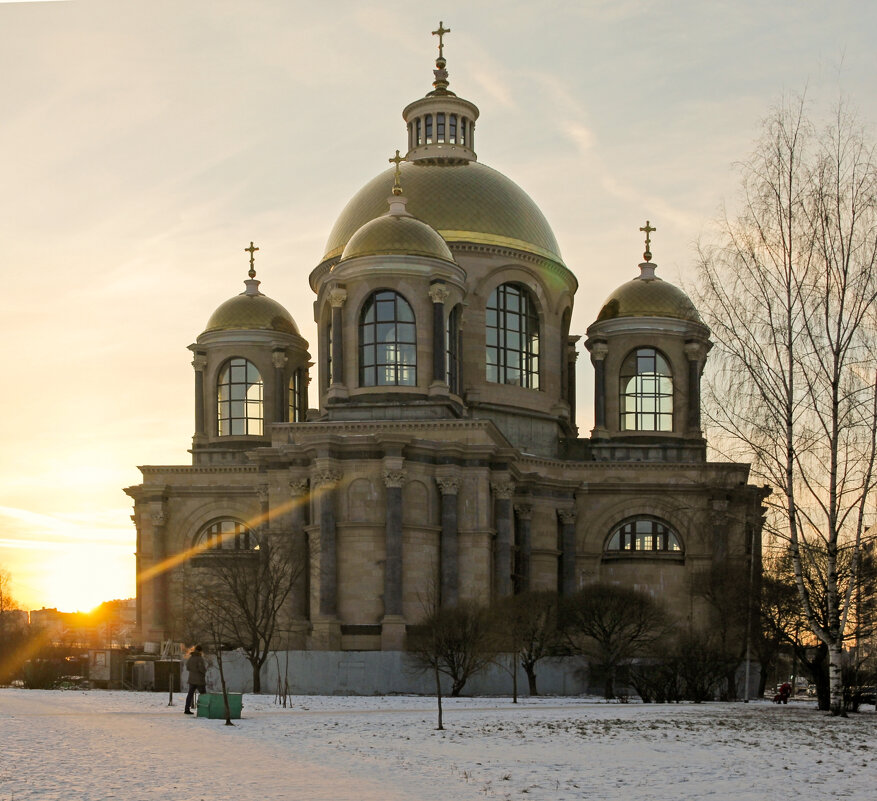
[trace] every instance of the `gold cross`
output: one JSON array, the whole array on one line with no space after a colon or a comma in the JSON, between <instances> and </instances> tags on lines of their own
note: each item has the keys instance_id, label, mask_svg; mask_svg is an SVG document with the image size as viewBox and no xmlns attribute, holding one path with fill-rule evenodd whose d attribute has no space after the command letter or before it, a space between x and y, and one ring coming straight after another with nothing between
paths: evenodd
<instances>
[{"instance_id":1,"label":"gold cross","mask_svg":"<svg viewBox=\"0 0 877 801\"><path fill-rule=\"evenodd\" d=\"M646 262L650 261L652 257L650 250L650 233L656 231L657 229L650 226L650 223L647 219L645 227L640 227L639 230L646 233L645 245L646 249L643 255Z\"/></svg>"},{"instance_id":2,"label":"gold cross","mask_svg":"<svg viewBox=\"0 0 877 801\"><path fill-rule=\"evenodd\" d=\"M254 246L252 240L249 247L244 249L245 251L250 253L250 269L248 273L250 278L254 278L256 274L254 268L254 253L260 249Z\"/></svg>"},{"instance_id":3,"label":"gold cross","mask_svg":"<svg viewBox=\"0 0 877 801\"><path fill-rule=\"evenodd\" d=\"M450 29L444 29L442 20L440 24L438 29L432 32L432 35L437 35L439 38L439 58L443 58L443 37L445 34L450 32Z\"/></svg>"},{"instance_id":4,"label":"gold cross","mask_svg":"<svg viewBox=\"0 0 877 801\"><path fill-rule=\"evenodd\" d=\"M395 170L393 192L394 195L401 195L402 193L401 185L399 180L401 173L399 164L406 159L400 156L400 151L396 149L395 157L388 159L389 162L395 164Z\"/></svg>"}]
</instances>

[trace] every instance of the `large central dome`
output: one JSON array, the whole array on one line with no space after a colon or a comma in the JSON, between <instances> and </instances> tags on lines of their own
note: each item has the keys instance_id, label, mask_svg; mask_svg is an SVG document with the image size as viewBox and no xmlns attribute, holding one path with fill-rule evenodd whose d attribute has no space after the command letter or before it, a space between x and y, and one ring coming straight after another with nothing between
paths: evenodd
<instances>
[{"instance_id":1,"label":"large central dome","mask_svg":"<svg viewBox=\"0 0 877 801\"><path fill-rule=\"evenodd\" d=\"M437 230L448 243L464 242L515 249L563 264L555 237L543 214L529 196L512 181L500 173L476 161L421 160L402 164L402 184L408 200L407 211ZM349 201L333 227L326 246L323 262L339 258L350 238L366 223L386 213L387 201L393 186L394 170L390 168L370 181Z\"/></svg>"}]
</instances>

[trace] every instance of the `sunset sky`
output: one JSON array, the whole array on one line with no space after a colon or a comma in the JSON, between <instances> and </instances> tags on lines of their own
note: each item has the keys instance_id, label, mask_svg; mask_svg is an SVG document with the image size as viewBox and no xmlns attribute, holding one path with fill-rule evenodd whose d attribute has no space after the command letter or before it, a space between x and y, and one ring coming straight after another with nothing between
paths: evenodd
<instances>
[{"instance_id":1,"label":"sunset sky","mask_svg":"<svg viewBox=\"0 0 877 801\"><path fill-rule=\"evenodd\" d=\"M187 463L193 427L193 374L189 346L219 303L243 290L250 239L260 248L256 264L263 291L289 308L315 353L316 332L307 275L320 260L330 228L349 197L406 144L401 108L430 90L439 19L452 30L445 40L451 89L479 106L478 159L508 175L532 196L551 223L566 263L580 280L572 331L582 335L611 289L637 274L645 219L657 227L651 246L661 276L678 284L693 279L694 243L708 233L723 201L733 208L737 184L734 162L747 157L763 117L785 94L805 92L818 116L845 94L872 124L877 70L877 5L870 2L577 0L573 2L290 2L283 0L62 0L55 2L0 2L0 262L5 290L0 298L0 350L4 373L0 435L0 566L12 573L12 591L24 607L75 609L134 594L134 531L124 487L140 482L137 465ZM592 426L589 360L579 357L579 426L585 436Z\"/></svg>"}]
</instances>

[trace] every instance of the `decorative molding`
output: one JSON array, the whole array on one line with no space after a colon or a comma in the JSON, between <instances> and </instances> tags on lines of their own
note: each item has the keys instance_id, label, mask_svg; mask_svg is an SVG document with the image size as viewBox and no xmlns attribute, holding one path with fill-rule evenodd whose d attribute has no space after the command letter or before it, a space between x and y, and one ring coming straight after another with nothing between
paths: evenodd
<instances>
[{"instance_id":1,"label":"decorative molding","mask_svg":"<svg viewBox=\"0 0 877 801\"><path fill-rule=\"evenodd\" d=\"M345 288L336 287L328 291L328 298L330 305L334 308L338 308L343 307L348 297L348 294Z\"/></svg>"},{"instance_id":2,"label":"decorative molding","mask_svg":"<svg viewBox=\"0 0 877 801\"><path fill-rule=\"evenodd\" d=\"M444 304L447 300L450 294L450 291L444 283L432 283L429 288L429 296L434 304Z\"/></svg>"},{"instance_id":3,"label":"decorative molding","mask_svg":"<svg viewBox=\"0 0 877 801\"><path fill-rule=\"evenodd\" d=\"M511 499L514 493L515 487L514 483L510 481L499 481L497 482L491 482L490 486L495 495L499 499L506 500Z\"/></svg>"},{"instance_id":4,"label":"decorative molding","mask_svg":"<svg viewBox=\"0 0 877 801\"><path fill-rule=\"evenodd\" d=\"M206 355L201 353L196 353L192 361L192 365L196 372L203 372L206 368L208 361Z\"/></svg>"},{"instance_id":5,"label":"decorative molding","mask_svg":"<svg viewBox=\"0 0 877 801\"><path fill-rule=\"evenodd\" d=\"M264 505L268 503L269 497L269 489L267 485L264 485L256 488L257 495L261 504Z\"/></svg>"},{"instance_id":6,"label":"decorative molding","mask_svg":"<svg viewBox=\"0 0 877 801\"><path fill-rule=\"evenodd\" d=\"M686 342L683 349L689 361L699 362L706 357L706 349L703 343L696 342Z\"/></svg>"},{"instance_id":7,"label":"decorative molding","mask_svg":"<svg viewBox=\"0 0 877 801\"><path fill-rule=\"evenodd\" d=\"M601 341L597 341L590 344L589 350L590 352L592 361L604 361L609 351L608 343Z\"/></svg>"},{"instance_id":8,"label":"decorative molding","mask_svg":"<svg viewBox=\"0 0 877 801\"><path fill-rule=\"evenodd\" d=\"M280 351L274 351L272 354L272 360L273 366L277 369L283 369L288 362L288 358L284 352Z\"/></svg>"},{"instance_id":9,"label":"decorative molding","mask_svg":"<svg viewBox=\"0 0 877 801\"><path fill-rule=\"evenodd\" d=\"M385 485L389 488L399 488L404 485L406 477L406 471L401 469L394 470L383 470L383 477Z\"/></svg>"},{"instance_id":10,"label":"decorative molding","mask_svg":"<svg viewBox=\"0 0 877 801\"><path fill-rule=\"evenodd\" d=\"M167 521L167 516L163 511L151 512L151 520L153 527L161 527L165 525Z\"/></svg>"},{"instance_id":11,"label":"decorative molding","mask_svg":"<svg viewBox=\"0 0 877 801\"><path fill-rule=\"evenodd\" d=\"M459 485L459 480L456 478L448 478L436 478L435 480L442 495L455 495L458 493Z\"/></svg>"}]
</instances>

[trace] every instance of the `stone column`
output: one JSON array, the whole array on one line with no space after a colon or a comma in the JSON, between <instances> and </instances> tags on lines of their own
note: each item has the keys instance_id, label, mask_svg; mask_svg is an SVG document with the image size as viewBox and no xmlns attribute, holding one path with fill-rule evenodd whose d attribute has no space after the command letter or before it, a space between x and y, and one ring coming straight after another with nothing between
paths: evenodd
<instances>
[{"instance_id":1,"label":"stone column","mask_svg":"<svg viewBox=\"0 0 877 801\"><path fill-rule=\"evenodd\" d=\"M457 605L459 598L458 528L457 506L459 482L457 478L435 478L441 495L441 532L440 555L440 603L442 607L452 607Z\"/></svg>"},{"instance_id":2,"label":"stone column","mask_svg":"<svg viewBox=\"0 0 877 801\"><path fill-rule=\"evenodd\" d=\"M135 613L135 624L141 640L143 640L144 627L143 612L143 597L141 580L142 570L142 534L141 530L140 517L136 512L129 517L135 526L136 535L135 554L135 576L136 590Z\"/></svg>"},{"instance_id":3,"label":"stone column","mask_svg":"<svg viewBox=\"0 0 877 801\"><path fill-rule=\"evenodd\" d=\"M384 615L382 619L381 640L382 650L403 650L405 643L405 619L403 613L403 554L402 531L402 489L405 482L405 471L397 465L402 461L397 458L385 459L385 467L383 477L386 487L385 545L386 551L384 582Z\"/></svg>"},{"instance_id":4,"label":"stone column","mask_svg":"<svg viewBox=\"0 0 877 801\"><path fill-rule=\"evenodd\" d=\"M289 404L288 399L288 382L286 379L285 370L288 359L285 353L281 350L276 350L272 352L272 361L274 368L274 379L275 387L274 400L275 410L271 422L289 422L288 411Z\"/></svg>"},{"instance_id":5,"label":"stone column","mask_svg":"<svg viewBox=\"0 0 877 801\"><path fill-rule=\"evenodd\" d=\"M574 594L578 588L576 578L576 509L558 509L558 515L561 522L561 584L560 591L562 595L567 596Z\"/></svg>"},{"instance_id":6,"label":"stone column","mask_svg":"<svg viewBox=\"0 0 877 801\"><path fill-rule=\"evenodd\" d=\"M269 489L267 485L262 485L256 489L259 501L260 509L258 524L253 527L254 532L260 543L269 535Z\"/></svg>"},{"instance_id":7,"label":"stone column","mask_svg":"<svg viewBox=\"0 0 877 801\"><path fill-rule=\"evenodd\" d=\"M705 354L705 347L699 342L687 342L684 347L685 353L688 360L688 384L687 433L692 434L701 434L701 417L700 413L701 403L701 376Z\"/></svg>"},{"instance_id":8,"label":"stone column","mask_svg":"<svg viewBox=\"0 0 877 801\"><path fill-rule=\"evenodd\" d=\"M169 585L166 566L162 564L166 561L168 554L165 528L167 520L165 512L161 509L155 509L151 513L153 548L153 569L157 571L152 579L153 599L153 606L152 627L158 632L160 637L164 639L168 622L168 589Z\"/></svg>"},{"instance_id":9,"label":"stone column","mask_svg":"<svg viewBox=\"0 0 877 801\"><path fill-rule=\"evenodd\" d=\"M581 337L576 335L568 337L566 367L567 383L567 391L566 395L569 408L570 420L570 424L573 430L577 431L576 420L576 364L578 356L578 352L576 348L576 343ZM604 378L604 398L605 396L605 376ZM604 419L605 417L605 400L604 402Z\"/></svg>"},{"instance_id":10,"label":"stone column","mask_svg":"<svg viewBox=\"0 0 877 801\"><path fill-rule=\"evenodd\" d=\"M336 536L335 495L340 475L329 467L316 470L312 477L311 482L316 494L319 508L319 544L320 550L319 571L319 614L324 617L333 618L337 616L337 561Z\"/></svg>"},{"instance_id":11,"label":"stone column","mask_svg":"<svg viewBox=\"0 0 877 801\"><path fill-rule=\"evenodd\" d=\"M514 484L510 481L498 481L490 484L494 494L496 538L495 547L495 571L494 582L495 596L499 598L510 595L512 591L512 574L511 551L512 525L512 504L511 499L514 492Z\"/></svg>"},{"instance_id":12,"label":"stone column","mask_svg":"<svg viewBox=\"0 0 877 801\"><path fill-rule=\"evenodd\" d=\"M518 571L519 583L517 590L525 593L530 587L530 563L532 547L531 534L532 506L528 504L515 504L514 509L516 514L518 538Z\"/></svg>"},{"instance_id":13,"label":"stone column","mask_svg":"<svg viewBox=\"0 0 877 801\"><path fill-rule=\"evenodd\" d=\"M595 426L592 432L592 437L599 437L604 438L608 436L608 432L606 424L606 390L605 359L608 353L608 345L604 342L593 342L590 347L591 360L595 370L595 396L594 400L595 416Z\"/></svg>"},{"instance_id":14,"label":"stone column","mask_svg":"<svg viewBox=\"0 0 877 801\"><path fill-rule=\"evenodd\" d=\"M328 397L346 397L347 393L344 376L344 350L343 345L345 333L343 323L343 307L347 299L347 292L345 288L338 286L329 291L329 301L331 308L332 341L331 346L331 380Z\"/></svg>"},{"instance_id":15,"label":"stone column","mask_svg":"<svg viewBox=\"0 0 877 801\"><path fill-rule=\"evenodd\" d=\"M307 598L309 564L307 542L305 529L306 521L306 505L309 499L309 484L307 478L298 478L289 482L291 505L289 510L290 538L290 546L292 554L292 567L296 572L295 582L291 592L289 606L293 632L301 635L305 634L308 615L308 596ZM296 648L304 648L304 642L296 643Z\"/></svg>"},{"instance_id":16,"label":"stone column","mask_svg":"<svg viewBox=\"0 0 877 801\"><path fill-rule=\"evenodd\" d=\"M447 385L447 372L445 338L445 317L444 310L446 301L450 293L443 281L430 284L429 295L433 303L433 336L432 341L433 361L433 373L432 380L434 384Z\"/></svg>"},{"instance_id":17,"label":"stone column","mask_svg":"<svg viewBox=\"0 0 877 801\"><path fill-rule=\"evenodd\" d=\"M207 364L207 359L205 354L200 352L196 352L192 362L195 373L195 444L198 444L206 438L207 434L205 422L205 405L204 374Z\"/></svg>"}]
</instances>

